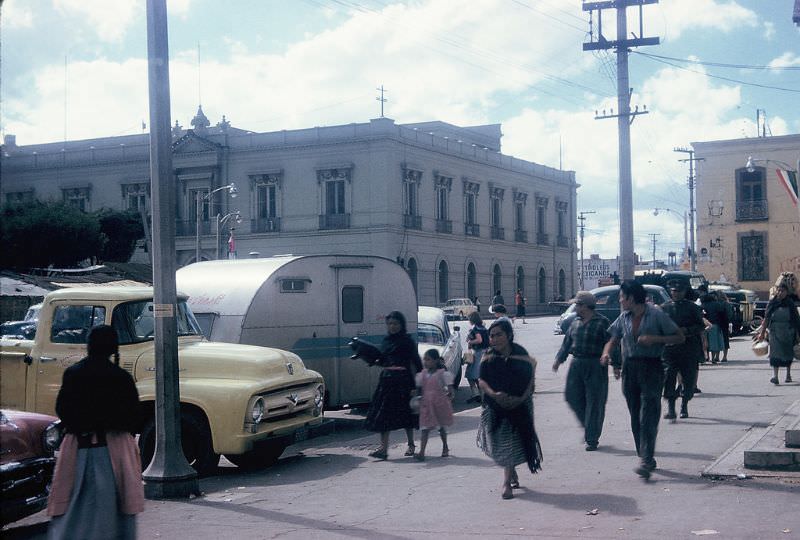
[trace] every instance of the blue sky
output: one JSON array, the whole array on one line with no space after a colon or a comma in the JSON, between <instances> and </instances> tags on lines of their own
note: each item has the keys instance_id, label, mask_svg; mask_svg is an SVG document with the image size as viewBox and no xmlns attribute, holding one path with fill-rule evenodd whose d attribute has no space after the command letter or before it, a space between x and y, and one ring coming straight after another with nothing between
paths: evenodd
<instances>
[{"instance_id":1,"label":"blue sky","mask_svg":"<svg viewBox=\"0 0 800 540\"><path fill-rule=\"evenodd\" d=\"M575 170L580 184L578 210L596 210L587 223L586 252L615 257L618 244L616 200L616 121L594 119L594 110L617 108L614 53L582 52L589 26L579 0L424 0L400 2L389 0L168 0L173 119L187 127L200 101L213 124L225 114L234 126L259 132L366 121L379 115L376 86L387 87L386 115L401 123L437 119L461 125L503 123L503 153L545 164ZM697 141L756 136L756 109L765 109L770 132L775 135L800 132L800 30L791 21L793 0L665 0L645 8L644 35L661 37L659 46L642 47L629 57L633 104L645 105L652 113L637 118L632 127L636 251L647 258L651 252L648 233L660 232L657 257L682 249L683 223L671 213L652 216L654 207L668 207L681 214L688 206L687 169L673 149ZM126 134L141 132L141 120L147 121L146 36L144 2L116 0L5 0L1 6L2 72L0 129L23 144ZM605 13L603 34L614 39L613 14ZM628 29L638 33L638 11L630 9Z\"/></svg>"}]
</instances>

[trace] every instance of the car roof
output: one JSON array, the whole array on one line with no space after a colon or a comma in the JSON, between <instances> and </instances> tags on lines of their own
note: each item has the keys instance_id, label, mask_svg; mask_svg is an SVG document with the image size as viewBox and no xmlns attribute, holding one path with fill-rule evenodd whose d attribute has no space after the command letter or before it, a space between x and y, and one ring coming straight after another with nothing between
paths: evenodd
<instances>
[{"instance_id":1,"label":"car roof","mask_svg":"<svg viewBox=\"0 0 800 540\"><path fill-rule=\"evenodd\" d=\"M106 300L110 298L116 301L126 301L146 299L149 300L153 299L153 287L129 286L88 286L86 287L70 287L51 291L47 296L48 301L59 300ZM178 292L178 299L183 300L189 297Z\"/></svg>"},{"instance_id":2,"label":"car roof","mask_svg":"<svg viewBox=\"0 0 800 540\"><path fill-rule=\"evenodd\" d=\"M595 295L598 294L610 292L619 291L621 285L609 285L607 286L599 287L591 290L590 292ZM653 290L666 292L666 289L658 285L648 284L643 284L644 288L648 291L653 291Z\"/></svg>"}]
</instances>

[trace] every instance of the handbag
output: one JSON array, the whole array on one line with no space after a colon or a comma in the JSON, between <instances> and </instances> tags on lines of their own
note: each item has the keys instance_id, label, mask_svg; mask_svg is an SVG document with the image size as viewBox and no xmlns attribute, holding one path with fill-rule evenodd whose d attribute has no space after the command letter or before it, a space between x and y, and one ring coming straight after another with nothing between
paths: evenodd
<instances>
[{"instance_id":1,"label":"handbag","mask_svg":"<svg viewBox=\"0 0 800 540\"><path fill-rule=\"evenodd\" d=\"M422 396L415 396L411 398L409 402L409 406L413 414L419 414L421 404Z\"/></svg>"},{"instance_id":2,"label":"handbag","mask_svg":"<svg viewBox=\"0 0 800 540\"><path fill-rule=\"evenodd\" d=\"M769 345L768 341L764 340L762 341L755 341L751 347L753 351L756 356L766 356L769 351Z\"/></svg>"},{"instance_id":3,"label":"handbag","mask_svg":"<svg viewBox=\"0 0 800 540\"><path fill-rule=\"evenodd\" d=\"M465 351L464 352L462 358L464 364L470 365L474 363L474 351L470 349L469 349Z\"/></svg>"}]
</instances>

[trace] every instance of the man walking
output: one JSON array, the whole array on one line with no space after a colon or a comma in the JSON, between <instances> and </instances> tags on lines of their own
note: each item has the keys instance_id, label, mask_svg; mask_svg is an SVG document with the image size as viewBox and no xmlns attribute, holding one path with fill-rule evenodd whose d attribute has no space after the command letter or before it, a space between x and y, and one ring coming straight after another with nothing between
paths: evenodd
<instances>
[{"instance_id":1,"label":"man walking","mask_svg":"<svg viewBox=\"0 0 800 540\"><path fill-rule=\"evenodd\" d=\"M523 324L527 324L525 320L526 315L525 308L525 304L526 304L524 295L522 293L521 289L517 289L515 294L516 318L522 318Z\"/></svg>"},{"instance_id":2,"label":"man walking","mask_svg":"<svg viewBox=\"0 0 800 540\"><path fill-rule=\"evenodd\" d=\"M631 280L625 280L620 287L619 299L622 312L609 328L611 339L606 343L601 359L605 366L610 362L612 350L621 342L623 354L622 373L622 389L629 410L632 432L641 464L633 470L642 478L648 479L656 466L654 455L659 420L661 413L661 396L664 380L661 356L665 345L683 343L685 339L683 333L670 317L659 308L646 302L646 292L642 284ZM619 379L620 369L615 366L614 375Z\"/></svg>"},{"instance_id":3,"label":"man walking","mask_svg":"<svg viewBox=\"0 0 800 540\"><path fill-rule=\"evenodd\" d=\"M676 418L675 403L679 393L676 387L678 373L680 373L682 382L680 418L688 418L688 403L693 397L698 371L698 362L703 358L702 341L702 335L705 329L702 311L696 304L687 297L689 290L688 283L674 280L667 284L672 300L662 305L663 310L683 332L686 339L683 344L666 345L663 354L663 364L665 376L664 391L663 395L668 405L668 411L663 417L674 422Z\"/></svg>"},{"instance_id":4,"label":"man walking","mask_svg":"<svg viewBox=\"0 0 800 540\"><path fill-rule=\"evenodd\" d=\"M573 360L569 368L565 390L565 399L578 418L584 428L585 451L593 451L597 449L603 425L608 391L608 367L599 361L609 337L608 330L610 323L606 317L595 312L596 300L593 294L587 291L579 291L571 302L575 304L577 317L571 324L566 333L552 368L555 373L566 360L568 355L572 354Z\"/></svg>"}]
</instances>

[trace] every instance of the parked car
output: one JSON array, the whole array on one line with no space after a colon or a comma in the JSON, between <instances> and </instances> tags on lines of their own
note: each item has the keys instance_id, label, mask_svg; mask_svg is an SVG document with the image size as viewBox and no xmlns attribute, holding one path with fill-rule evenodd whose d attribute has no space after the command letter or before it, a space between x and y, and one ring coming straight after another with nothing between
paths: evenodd
<instances>
[{"instance_id":1,"label":"parked car","mask_svg":"<svg viewBox=\"0 0 800 540\"><path fill-rule=\"evenodd\" d=\"M0 410L0 447L2 451L0 458L0 524L4 525L41 511L46 506L55 462L54 453L61 441L60 423L57 418L48 415L10 410Z\"/></svg>"},{"instance_id":2,"label":"parked car","mask_svg":"<svg viewBox=\"0 0 800 540\"><path fill-rule=\"evenodd\" d=\"M472 312L477 311L477 308L470 298L453 298L448 300L442 308L449 319L466 320Z\"/></svg>"},{"instance_id":3,"label":"parked car","mask_svg":"<svg viewBox=\"0 0 800 540\"><path fill-rule=\"evenodd\" d=\"M22 321L8 321L0 324L0 338L7 339L15 339L32 340L35 335L36 324L38 320L38 314L42 304L40 303L29 307Z\"/></svg>"},{"instance_id":4,"label":"parked car","mask_svg":"<svg viewBox=\"0 0 800 540\"><path fill-rule=\"evenodd\" d=\"M713 282L709 284L709 291L720 290L726 295L734 313L730 321L732 335L736 335L749 332L753 327L755 319L754 312L757 295L753 290L741 289L738 286L726 283ZM759 326L761 321L755 322L755 327Z\"/></svg>"},{"instance_id":5,"label":"parked car","mask_svg":"<svg viewBox=\"0 0 800 540\"><path fill-rule=\"evenodd\" d=\"M619 293L620 285L611 285L593 289L590 291L596 297L596 312L604 315L612 322L620 315ZM669 300L671 295L661 286L648 284L643 284L647 293L647 301L654 304L659 305ZM576 317L575 306L571 304L559 318L556 323L555 330L555 334L564 334L569 326Z\"/></svg>"},{"instance_id":6,"label":"parked car","mask_svg":"<svg viewBox=\"0 0 800 540\"><path fill-rule=\"evenodd\" d=\"M418 310L417 339L420 358L430 348L437 349L444 362L446 369L454 376L454 384L457 388L462 378L462 345L459 326L455 326L453 332L450 331L445 312L439 308L424 306L420 306Z\"/></svg>"}]
</instances>

